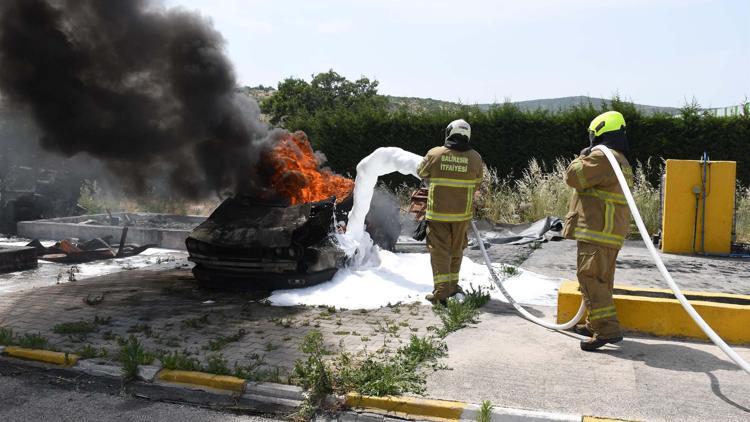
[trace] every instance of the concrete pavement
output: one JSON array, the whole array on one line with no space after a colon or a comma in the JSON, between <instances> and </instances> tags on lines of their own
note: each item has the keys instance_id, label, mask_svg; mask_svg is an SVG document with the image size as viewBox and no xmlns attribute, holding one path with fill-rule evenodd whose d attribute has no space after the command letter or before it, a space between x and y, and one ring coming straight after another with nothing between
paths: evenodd
<instances>
[{"instance_id":1,"label":"concrete pavement","mask_svg":"<svg viewBox=\"0 0 750 422\"><path fill-rule=\"evenodd\" d=\"M676 283L684 290L731 293L749 295L750 289L750 258L737 258L707 257L687 255L660 254ZM641 287L668 288L654 264L650 254L641 240L628 240L618 256L615 283ZM575 279L576 267L576 242L571 240L544 243L541 248L534 251L521 265L525 269L548 276Z\"/></svg>"},{"instance_id":2,"label":"concrete pavement","mask_svg":"<svg viewBox=\"0 0 750 422\"><path fill-rule=\"evenodd\" d=\"M737 421L750 419L750 376L734 365L713 344L629 336L617 346L608 346L600 353L587 353L579 350L579 336L549 330L520 318L507 304L493 301L485 308L478 325L453 333L447 338L449 357L443 362L452 370L435 372L428 377L427 393L429 397L478 403L488 400L497 405L558 412L652 421L704 421L708 420ZM552 320L555 308L533 308L532 312ZM750 359L750 347L736 348L744 359Z\"/></svg>"}]
</instances>

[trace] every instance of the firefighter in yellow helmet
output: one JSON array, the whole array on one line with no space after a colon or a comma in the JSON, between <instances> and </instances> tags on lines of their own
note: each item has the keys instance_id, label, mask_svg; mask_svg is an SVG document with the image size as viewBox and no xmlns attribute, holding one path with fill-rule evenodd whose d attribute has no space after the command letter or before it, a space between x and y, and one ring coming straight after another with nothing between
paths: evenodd
<instances>
[{"instance_id":1,"label":"firefighter in yellow helmet","mask_svg":"<svg viewBox=\"0 0 750 422\"><path fill-rule=\"evenodd\" d=\"M590 123L589 130L590 145L567 167L564 182L575 189L565 220L564 237L577 240L577 276L588 314L585 324L576 325L575 332L591 337L581 342L581 349L592 352L608 343L616 343L622 340L622 334L613 300L613 287L616 258L628 233L631 218L625 197L610 163L602 151L593 149L596 145L604 145L611 149L631 187L632 185L632 170L624 154L628 151L625 120L620 112L608 111L598 116Z\"/></svg>"},{"instance_id":2,"label":"firefighter in yellow helmet","mask_svg":"<svg viewBox=\"0 0 750 422\"><path fill-rule=\"evenodd\" d=\"M473 198L482 178L483 169L482 158L469 144L471 133L470 125L461 119L451 122L446 128L444 145L433 148L427 153L418 168L418 175L428 182L428 201L426 214L427 226L427 244L431 259L434 287L433 293L427 295L426 299L434 304L441 303L461 290L458 285L460 268L463 257L463 251L467 245L467 232L473 213Z\"/></svg>"}]
</instances>

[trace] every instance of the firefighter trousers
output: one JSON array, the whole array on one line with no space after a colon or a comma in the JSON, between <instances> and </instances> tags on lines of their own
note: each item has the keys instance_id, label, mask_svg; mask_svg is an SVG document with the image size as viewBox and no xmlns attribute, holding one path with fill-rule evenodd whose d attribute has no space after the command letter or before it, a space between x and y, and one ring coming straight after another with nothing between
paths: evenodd
<instances>
[{"instance_id":1,"label":"firefighter trousers","mask_svg":"<svg viewBox=\"0 0 750 422\"><path fill-rule=\"evenodd\" d=\"M577 245L578 249L577 256L577 276L580 288L588 313L586 325L596 338L613 338L623 336L617 316L613 298L613 290L616 261L619 250L598 245L579 241Z\"/></svg>"},{"instance_id":2,"label":"firefighter trousers","mask_svg":"<svg viewBox=\"0 0 750 422\"><path fill-rule=\"evenodd\" d=\"M443 300L455 294L458 290L459 274L464 250L468 244L467 232L471 221L449 222L442 222L429 220L427 224L427 235L426 242L430 254L434 286L434 293L436 300Z\"/></svg>"}]
</instances>

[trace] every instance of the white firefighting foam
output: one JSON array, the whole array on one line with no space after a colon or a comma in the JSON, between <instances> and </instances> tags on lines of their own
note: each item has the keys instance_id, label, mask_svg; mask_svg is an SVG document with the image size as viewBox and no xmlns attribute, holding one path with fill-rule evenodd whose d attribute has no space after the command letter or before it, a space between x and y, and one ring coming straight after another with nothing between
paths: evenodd
<instances>
[{"instance_id":1,"label":"white firefighting foam","mask_svg":"<svg viewBox=\"0 0 750 422\"><path fill-rule=\"evenodd\" d=\"M377 267L380 263L377 245L376 247L365 230L365 218L368 212L378 177L395 172L407 175L412 175L418 178L417 168L423 157L396 147L382 147L377 149L358 163L353 196L353 207L349 214L346 233L337 236L340 245L349 258L349 266L354 268Z\"/></svg>"},{"instance_id":2,"label":"white firefighting foam","mask_svg":"<svg viewBox=\"0 0 750 422\"><path fill-rule=\"evenodd\" d=\"M323 305L351 309L375 309L389 304L418 302L427 304L423 297L433 290L429 253L396 253L380 250L379 255L380 264L363 268L355 268L349 267L340 269L331 281L319 285L306 288L274 291L269 299L272 304L278 306L311 305ZM518 268L518 275L506 280L504 284L518 302L529 305L556 306L557 291L562 279L548 277ZM492 297L507 302L491 280L486 267L465 257L462 264L460 285L466 289L470 287L488 289ZM502 273L502 264L494 264L495 270Z\"/></svg>"},{"instance_id":3,"label":"white firefighting foam","mask_svg":"<svg viewBox=\"0 0 750 422\"><path fill-rule=\"evenodd\" d=\"M365 230L364 221L370 205L378 177L395 172L418 177L417 168L423 157L395 147L383 147L376 150L358 164L355 184L353 208L349 215L346 234L337 234L338 242L349 258L348 266L339 270L331 281L307 288L275 291L269 299L272 304L279 306L310 305L323 305L354 309L370 309L401 302L426 302L423 296L433 291L433 285L429 253L395 253L379 250ZM520 269L518 275L506 281L506 287L518 301L525 304L555 306L556 294L561 280L546 277ZM482 265L464 257L461 272L461 285L467 289L471 286L489 290L492 297L506 301L491 280L488 270ZM498 264L496 270L502 270L502 265Z\"/></svg>"}]
</instances>

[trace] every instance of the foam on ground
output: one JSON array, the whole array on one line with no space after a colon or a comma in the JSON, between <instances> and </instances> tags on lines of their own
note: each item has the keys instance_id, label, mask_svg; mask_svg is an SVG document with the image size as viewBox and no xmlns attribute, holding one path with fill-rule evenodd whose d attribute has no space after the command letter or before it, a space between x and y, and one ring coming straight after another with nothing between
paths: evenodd
<instances>
[{"instance_id":1,"label":"foam on ground","mask_svg":"<svg viewBox=\"0 0 750 422\"><path fill-rule=\"evenodd\" d=\"M0 294L58 284L58 275L60 283L67 283L69 279L68 271L75 267L74 276L76 280L80 280L107 274L136 269L143 269L155 271L178 268L188 268L193 265L187 261L188 252L159 248L150 248L137 255L124 258L115 258L79 264L70 264L56 263L39 259L37 269L0 274ZM24 246L30 242L26 239L14 238L0 238L0 246ZM43 245L48 247L54 244L54 241L41 241Z\"/></svg>"},{"instance_id":2,"label":"foam on ground","mask_svg":"<svg viewBox=\"0 0 750 422\"><path fill-rule=\"evenodd\" d=\"M419 302L426 304L424 296L432 291L433 285L429 253L395 253L379 250L380 263L377 267L361 268L348 267L339 270L331 281L315 286L300 289L282 290L274 291L269 299L272 304L278 306L311 305L323 305L351 309L372 309L400 302L404 303ZM531 305L555 306L558 288L563 279L547 277L518 268L519 274L505 281L505 286L519 303ZM485 266L465 257L462 264L460 285L466 289L471 285L489 290L492 297L505 302L504 298L491 280ZM501 275L502 264L495 264L494 268Z\"/></svg>"}]
</instances>

